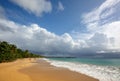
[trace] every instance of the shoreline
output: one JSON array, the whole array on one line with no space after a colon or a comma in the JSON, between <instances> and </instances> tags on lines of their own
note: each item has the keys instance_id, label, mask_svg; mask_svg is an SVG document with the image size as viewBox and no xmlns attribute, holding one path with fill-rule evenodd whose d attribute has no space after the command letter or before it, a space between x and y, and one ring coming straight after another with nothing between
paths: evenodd
<instances>
[{"instance_id":1,"label":"shoreline","mask_svg":"<svg viewBox=\"0 0 120 81\"><path fill-rule=\"evenodd\" d=\"M4 63L0 64L0 81L100 81L98 80L93 78L86 75L71 71L67 69L63 68L61 68L50 65L51 64L42 59L38 60L33 58L34 59L29 60L31 59L25 59L14 61L16 62Z\"/></svg>"}]
</instances>

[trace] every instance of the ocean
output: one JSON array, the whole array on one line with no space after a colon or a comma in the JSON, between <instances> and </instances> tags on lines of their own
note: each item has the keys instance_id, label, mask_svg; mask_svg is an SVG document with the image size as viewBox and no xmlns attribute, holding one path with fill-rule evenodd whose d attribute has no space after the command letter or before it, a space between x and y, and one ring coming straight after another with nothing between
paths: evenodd
<instances>
[{"instance_id":1,"label":"ocean","mask_svg":"<svg viewBox=\"0 0 120 81\"><path fill-rule=\"evenodd\" d=\"M43 60L47 60L45 61L50 62L50 64L57 67L61 67L66 68L73 71L88 75L89 76L93 77L97 79L99 79L99 81L120 81L120 59L114 59L108 58L110 59L100 58L102 59L98 58L100 59L96 58L92 59L93 58L47 58Z\"/></svg>"}]
</instances>

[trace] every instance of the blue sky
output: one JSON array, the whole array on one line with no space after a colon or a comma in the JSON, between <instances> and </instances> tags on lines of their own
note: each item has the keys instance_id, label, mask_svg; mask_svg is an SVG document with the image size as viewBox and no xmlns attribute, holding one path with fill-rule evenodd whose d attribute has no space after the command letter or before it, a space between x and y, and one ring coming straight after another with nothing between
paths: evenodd
<instances>
[{"instance_id":1,"label":"blue sky","mask_svg":"<svg viewBox=\"0 0 120 81\"><path fill-rule=\"evenodd\" d=\"M63 54L61 53L72 54L76 54L89 52L93 53L119 52L120 48L119 40L120 40L119 32L120 28L119 26L120 24L120 17L119 13L120 11L119 7L120 3L120 0L30 0L32 1L26 0L0 0L0 40L5 40L15 44L19 47L24 49L28 49L34 51L43 53L47 54L56 53Z\"/></svg>"},{"instance_id":2,"label":"blue sky","mask_svg":"<svg viewBox=\"0 0 120 81\"><path fill-rule=\"evenodd\" d=\"M78 30L82 29L83 32L85 27L80 21L81 21L81 15L84 13L89 11L97 5L100 5L104 0L97 1L89 0L82 0L84 1L77 0L75 1L71 0L67 1L63 0L59 1L60 0L51 0L52 7L52 11L49 13L43 13L42 16L36 16L35 14L31 13L29 13L25 10L17 5L13 3L9 0L1 0L0 5L4 7L6 10L6 15L9 19L18 23L27 25L32 23L36 23L41 26L46 28L46 29L59 35L60 35L66 32L71 32L73 30L77 31ZM58 10L58 3L61 2L64 8L64 10Z\"/></svg>"}]
</instances>

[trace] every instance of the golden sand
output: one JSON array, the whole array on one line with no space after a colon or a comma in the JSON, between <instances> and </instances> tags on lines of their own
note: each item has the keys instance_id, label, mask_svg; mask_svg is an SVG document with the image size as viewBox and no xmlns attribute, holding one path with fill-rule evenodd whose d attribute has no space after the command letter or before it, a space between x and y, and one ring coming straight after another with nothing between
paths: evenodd
<instances>
[{"instance_id":1,"label":"golden sand","mask_svg":"<svg viewBox=\"0 0 120 81\"><path fill-rule=\"evenodd\" d=\"M41 60L38 62L33 59L29 60L31 59L21 59L23 60L18 60L14 62L6 63L1 63L0 66L0 81L98 81L98 80L93 78L79 73L73 72L67 69L55 67L50 65L50 64L43 60Z\"/></svg>"}]
</instances>

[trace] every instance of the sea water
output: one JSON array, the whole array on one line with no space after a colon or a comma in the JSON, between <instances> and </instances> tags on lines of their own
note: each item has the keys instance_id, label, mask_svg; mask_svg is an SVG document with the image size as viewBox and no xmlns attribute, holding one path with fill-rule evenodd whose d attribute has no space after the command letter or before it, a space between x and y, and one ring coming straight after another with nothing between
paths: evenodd
<instances>
[{"instance_id":1,"label":"sea water","mask_svg":"<svg viewBox=\"0 0 120 81\"><path fill-rule=\"evenodd\" d=\"M61 67L68 68L70 70L84 74L88 75L89 76L93 77L97 79L99 79L99 81L120 81L120 59L98 59L82 58L50 58L48 59L44 59L49 62L50 62L50 64L55 66L57 67Z\"/></svg>"}]
</instances>

